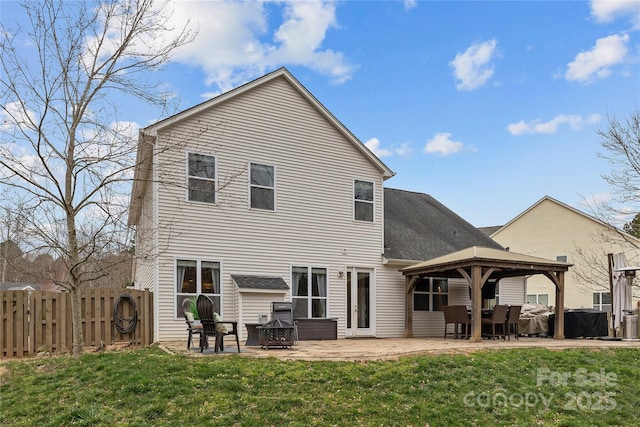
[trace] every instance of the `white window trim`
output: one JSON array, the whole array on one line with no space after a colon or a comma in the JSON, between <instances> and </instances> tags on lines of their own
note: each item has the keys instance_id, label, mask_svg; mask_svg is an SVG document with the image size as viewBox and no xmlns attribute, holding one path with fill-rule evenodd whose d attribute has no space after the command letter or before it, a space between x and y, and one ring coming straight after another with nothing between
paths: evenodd
<instances>
[{"instance_id":1,"label":"white window trim","mask_svg":"<svg viewBox=\"0 0 640 427\"><path fill-rule=\"evenodd\" d=\"M546 296L547 298L547 304L544 305L548 305L549 298L549 294L547 293L534 293L532 294L526 294L525 299L528 299L529 296L535 296L536 302L538 304L544 304L539 301L540 300L540 296Z\"/></svg>"},{"instance_id":2,"label":"white window trim","mask_svg":"<svg viewBox=\"0 0 640 427\"><path fill-rule=\"evenodd\" d=\"M277 169L276 165L265 163L258 162L254 161L250 161L247 166L248 170L248 195L247 199L248 207L251 210L263 211L268 212L275 212L277 209ZM273 168L274 180L273 187L262 186L258 185L253 185L251 182L251 165L253 164L265 166L269 166ZM252 187L268 189L273 189L273 199L274 206L273 210L253 207L251 205L251 191ZM217 174L217 168L216 171Z\"/></svg>"},{"instance_id":3,"label":"white window trim","mask_svg":"<svg viewBox=\"0 0 640 427\"><path fill-rule=\"evenodd\" d=\"M592 294L592 300L593 302L593 296L597 294L599 294L599 302L598 304L594 304L592 303L592 307L596 306L597 305L598 306L597 310L606 311L610 311L610 309L608 310L603 310L602 306L609 306L609 309L612 305L612 301L611 303L603 303L603 294L610 294L610 291L594 291ZM612 299L611 296L610 299Z\"/></svg>"},{"instance_id":4,"label":"white window trim","mask_svg":"<svg viewBox=\"0 0 640 427\"><path fill-rule=\"evenodd\" d=\"M201 152L191 151L187 151L186 156L185 180L186 184L185 195L185 199L188 203L192 203L204 205L209 206L218 204L218 191L219 187L218 172L218 156L210 154L206 154ZM214 159L215 175L213 179L193 176L193 178L208 181L214 181L214 202L212 203L205 202L194 200L189 199L189 178L192 177L189 173L189 155L191 154L201 155L204 156L213 157Z\"/></svg>"},{"instance_id":5,"label":"white window trim","mask_svg":"<svg viewBox=\"0 0 640 427\"><path fill-rule=\"evenodd\" d=\"M352 184L351 192L352 196L351 200L352 206L352 221L359 223L369 223L373 224L376 223L376 181L372 179L354 178ZM373 188L373 200L371 201L356 199L355 196L355 189L356 181L368 182L372 184ZM355 212L356 201L363 203L370 203L372 206L372 221L357 220Z\"/></svg>"},{"instance_id":6,"label":"white window trim","mask_svg":"<svg viewBox=\"0 0 640 427\"><path fill-rule=\"evenodd\" d=\"M330 313L330 307L329 303L330 299L330 268L326 266L315 265L310 263L293 263L289 265L290 282L289 280L290 288L290 293L289 293L291 302L293 302L294 297L293 292L293 267L302 267L307 268L308 272L309 287L308 287L310 294L306 297L302 297L308 300L307 306L309 316L312 312L312 306L311 302L314 298L319 299L324 298L326 301L326 317L317 317L314 319L326 319L331 318ZM313 268L324 269L326 273L326 297L314 297L311 295L312 291L311 282L311 272Z\"/></svg>"},{"instance_id":7,"label":"white window trim","mask_svg":"<svg viewBox=\"0 0 640 427\"><path fill-rule=\"evenodd\" d=\"M433 307L434 298L432 297L435 295L447 295L447 300L449 301L450 292L449 290L450 280L445 277L428 277L429 281L429 291L419 291L414 289L413 293L420 295L429 295L429 305L428 310L416 310L414 304L414 312L436 313L439 311L435 311ZM433 292L433 285L434 279L447 280L447 293L439 292Z\"/></svg>"},{"instance_id":8,"label":"white window trim","mask_svg":"<svg viewBox=\"0 0 640 427\"><path fill-rule=\"evenodd\" d=\"M177 292L177 277L178 273L177 264L177 260L196 261L196 296L201 294L201 262L215 262L219 264L220 268L220 313L219 313L222 317L224 310L223 263L221 259L214 259L184 256L175 256L173 262L173 292L174 318L175 320L179 320L183 318L178 316L178 311L177 298L179 294L185 294ZM209 295L217 295L215 294L206 294Z\"/></svg>"}]
</instances>

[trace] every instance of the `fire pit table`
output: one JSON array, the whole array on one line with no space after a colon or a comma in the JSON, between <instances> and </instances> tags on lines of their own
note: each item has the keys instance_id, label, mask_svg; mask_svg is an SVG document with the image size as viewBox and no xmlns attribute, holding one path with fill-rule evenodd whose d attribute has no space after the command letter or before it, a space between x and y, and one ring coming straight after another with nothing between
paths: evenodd
<instances>
[{"instance_id":1,"label":"fire pit table","mask_svg":"<svg viewBox=\"0 0 640 427\"><path fill-rule=\"evenodd\" d=\"M291 348L295 342L294 325L284 322L279 319L275 319L257 327L259 334L259 343L262 348L267 349L270 347L278 347Z\"/></svg>"}]
</instances>

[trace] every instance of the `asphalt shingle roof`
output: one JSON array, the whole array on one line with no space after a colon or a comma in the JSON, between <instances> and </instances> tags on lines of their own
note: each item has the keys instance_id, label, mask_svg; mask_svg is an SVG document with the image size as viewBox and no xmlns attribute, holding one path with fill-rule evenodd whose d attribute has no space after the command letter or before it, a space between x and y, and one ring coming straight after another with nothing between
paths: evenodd
<instances>
[{"instance_id":1,"label":"asphalt shingle roof","mask_svg":"<svg viewBox=\"0 0 640 427\"><path fill-rule=\"evenodd\" d=\"M285 290L289 290L288 286L282 277L263 276L251 275L240 275L232 274L231 277L239 288L246 289L276 290L280 289Z\"/></svg>"},{"instance_id":2,"label":"asphalt shingle roof","mask_svg":"<svg viewBox=\"0 0 640 427\"><path fill-rule=\"evenodd\" d=\"M385 214L385 257L389 259L420 260L428 260L473 246L480 246L498 249L504 249L499 244L429 195L415 192L385 188L384 192Z\"/></svg>"}]
</instances>

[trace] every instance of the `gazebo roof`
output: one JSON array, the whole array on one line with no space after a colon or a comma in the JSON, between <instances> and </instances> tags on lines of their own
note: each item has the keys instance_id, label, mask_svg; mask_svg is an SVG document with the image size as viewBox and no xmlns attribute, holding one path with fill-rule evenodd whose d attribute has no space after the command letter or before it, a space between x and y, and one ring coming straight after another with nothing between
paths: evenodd
<instances>
[{"instance_id":1,"label":"gazebo roof","mask_svg":"<svg viewBox=\"0 0 640 427\"><path fill-rule=\"evenodd\" d=\"M496 268L502 277L509 277L562 271L566 272L572 264L501 250L485 247L473 246L468 248L406 267L400 270L405 275L412 275L421 274L428 275L438 273L448 277L454 276L459 277L458 269L465 269L472 266L480 266L484 268Z\"/></svg>"}]
</instances>

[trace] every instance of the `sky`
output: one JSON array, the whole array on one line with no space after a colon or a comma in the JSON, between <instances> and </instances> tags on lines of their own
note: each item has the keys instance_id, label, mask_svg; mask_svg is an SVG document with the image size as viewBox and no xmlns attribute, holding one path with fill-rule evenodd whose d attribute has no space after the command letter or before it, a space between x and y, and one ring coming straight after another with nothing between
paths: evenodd
<instances>
[{"instance_id":1,"label":"sky","mask_svg":"<svg viewBox=\"0 0 640 427\"><path fill-rule=\"evenodd\" d=\"M400 1L170 1L176 26L186 22L199 32L194 42L175 52L172 64L147 76L174 94L182 110L284 66L357 137L396 173L384 186L429 194L476 227L503 225L546 195L589 213L592 206L611 200L611 190L601 176L609 172L609 164L597 155L602 151L597 130L607 130L610 117L623 121L640 107L640 1ZM122 106L121 117L142 127L159 120L156 110L133 103ZM20 10L15 2L2 0L0 20L20 21Z\"/></svg>"}]
</instances>

